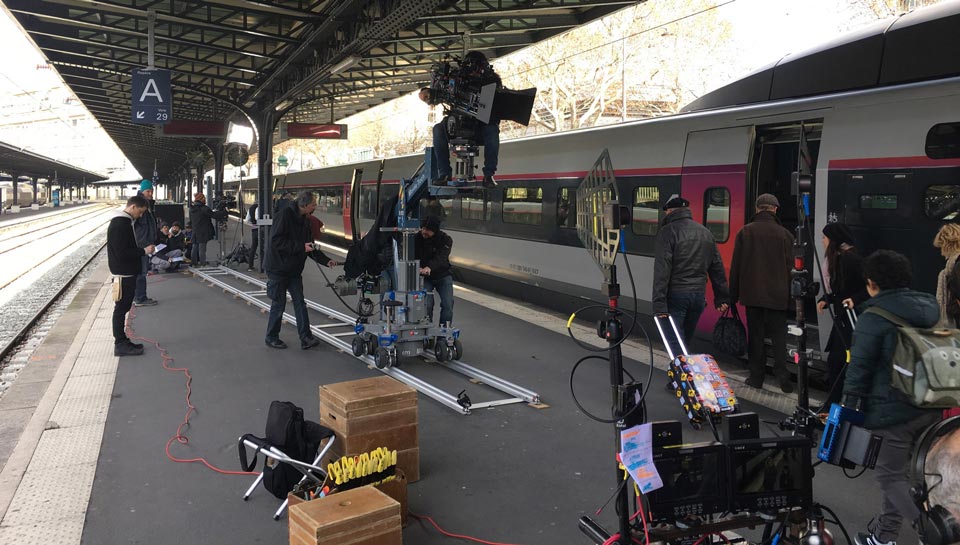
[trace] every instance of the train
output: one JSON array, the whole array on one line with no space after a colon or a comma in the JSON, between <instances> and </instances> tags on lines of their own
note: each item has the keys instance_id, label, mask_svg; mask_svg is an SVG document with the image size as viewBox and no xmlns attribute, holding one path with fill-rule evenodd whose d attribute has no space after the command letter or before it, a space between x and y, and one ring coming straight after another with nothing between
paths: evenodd
<instances>
[{"instance_id":1,"label":"train","mask_svg":"<svg viewBox=\"0 0 960 545\"><path fill-rule=\"evenodd\" d=\"M800 217L790 182L803 153L813 176L808 254L823 255L819 233L826 222L841 221L852 228L863 256L881 247L905 254L914 265L915 288L933 293L943 261L931 240L944 222L955 220L960 206L960 59L954 38L960 31L960 3L954 2L915 11L783 59L699 98L676 115L501 142L497 189L482 189L439 200L444 209L442 228L454 237L453 263L458 281L565 312L591 301L606 301L600 290L602 275L580 242L576 228L576 192L579 182L604 149L609 151L621 200L632 208L632 220L623 244L633 272L640 312L650 314L655 237L666 200L676 193L689 200L694 219L705 224L713 233L728 273L737 232L752 219L754 198L763 193L774 194L782 204L778 216L793 233ZM412 177L423 161L422 153L386 159L378 198L379 161L368 161L288 174L274 179L275 192L313 190L320 200L315 213L325 224L327 242L347 248L355 222L362 234L371 225L380 203L396 193L401 179ZM809 343L822 370L822 353L832 324L830 316L816 314L811 301L807 314ZM362 170L359 217L350 217L351 181L356 170ZM708 337L719 315L709 306L699 324L699 337ZM256 199L256 182L243 187L247 204ZM619 268L624 295L632 295L623 267Z\"/></svg>"}]
</instances>

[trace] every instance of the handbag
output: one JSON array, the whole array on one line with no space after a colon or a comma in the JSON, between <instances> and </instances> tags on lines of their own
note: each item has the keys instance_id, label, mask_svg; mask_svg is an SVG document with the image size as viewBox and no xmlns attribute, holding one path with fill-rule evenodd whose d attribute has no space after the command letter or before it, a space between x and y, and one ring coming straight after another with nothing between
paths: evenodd
<instances>
[{"instance_id":1,"label":"handbag","mask_svg":"<svg viewBox=\"0 0 960 545\"><path fill-rule=\"evenodd\" d=\"M114 276L112 280L112 301L117 302L122 299L122 278L119 276Z\"/></svg>"},{"instance_id":2,"label":"handbag","mask_svg":"<svg viewBox=\"0 0 960 545\"><path fill-rule=\"evenodd\" d=\"M745 328L740 319L736 305L730 305L717 321L713 330L713 345L715 349L732 356L739 357L745 354L747 350L747 336Z\"/></svg>"}]
</instances>

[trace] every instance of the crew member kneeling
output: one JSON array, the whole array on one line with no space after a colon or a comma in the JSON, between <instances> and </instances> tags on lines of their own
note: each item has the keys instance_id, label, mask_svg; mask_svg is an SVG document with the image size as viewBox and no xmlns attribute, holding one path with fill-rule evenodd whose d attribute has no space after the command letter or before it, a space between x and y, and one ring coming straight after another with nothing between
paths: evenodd
<instances>
[{"instance_id":1,"label":"crew member kneeling","mask_svg":"<svg viewBox=\"0 0 960 545\"><path fill-rule=\"evenodd\" d=\"M420 262L419 272L424 278L424 289L427 293L429 299L427 303L430 320L433 321L433 293L435 289L440 298L440 325L445 326L451 325L453 314L453 279L449 259L453 244L452 237L440 230L439 221L436 217L430 216L425 219L415 242L416 256Z\"/></svg>"},{"instance_id":2,"label":"crew member kneeling","mask_svg":"<svg viewBox=\"0 0 960 545\"><path fill-rule=\"evenodd\" d=\"M313 249L310 225L306 217L312 214L316 207L316 197L311 191L303 191L293 200L282 199L278 204L278 211L270 238L270 244L264 265L267 275L267 295L272 299L264 343L271 348L283 349L288 347L279 337L288 291L292 300L302 349L306 350L319 345L321 341L312 335L303 290L302 272L308 256L329 267L335 266L336 262L328 257L321 251Z\"/></svg>"}]
</instances>

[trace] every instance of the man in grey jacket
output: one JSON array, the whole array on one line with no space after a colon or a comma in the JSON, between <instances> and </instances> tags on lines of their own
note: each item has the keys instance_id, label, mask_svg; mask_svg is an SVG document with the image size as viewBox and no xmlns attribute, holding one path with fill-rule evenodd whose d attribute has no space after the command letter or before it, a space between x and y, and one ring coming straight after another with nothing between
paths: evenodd
<instances>
[{"instance_id":1,"label":"man in grey jacket","mask_svg":"<svg viewBox=\"0 0 960 545\"><path fill-rule=\"evenodd\" d=\"M709 276L714 292L714 307L722 313L728 308L729 295L724 267L713 234L704 226L694 221L687 200L674 194L663 207L666 213L661 223L655 243L655 257L652 299L654 314L660 316L671 315L683 338L683 343L687 344L695 332L698 321L706 306L706 283ZM679 345L673 351L679 354Z\"/></svg>"}]
</instances>

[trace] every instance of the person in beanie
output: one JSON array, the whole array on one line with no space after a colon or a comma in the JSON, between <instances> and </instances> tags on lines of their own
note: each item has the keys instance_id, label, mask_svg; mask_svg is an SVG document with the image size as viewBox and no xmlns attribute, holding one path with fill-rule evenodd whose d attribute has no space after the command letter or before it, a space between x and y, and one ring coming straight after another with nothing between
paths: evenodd
<instances>
[{"instance_id":1,"label":"person in beanie","mask_svg":"<svg viewBox=\"0 0 960 545\"><path fill-rule=\"evenodd\" d=\"M153 198L153 185L151 181L143 179L140 184L140 188L137 195L143 197L148 203L147 210L135 220L134 227L138 247L143 248L154 245L158 236L158 225L154 210L155 202ZM141 259L141 272L136 278L136 289L133 302L137 307L157 305L157 301L147 296L147 276L150 266L150 255L144 255Z\"/></svg>"},{"instance_id":2,"label":"person in beanie","mask_svg":"<svg viewBox=\"0 0 960 545\"><path fill-rule=\"evenodd\" d=\"M697 324L706 306L706 284L708 276L713 288L714 308L723 313L728 307L729 295L724 267L713 234L704 226L693 220L688 200L674 194L662 208L665 212L655 242L655 255L652 301L655 315L672 317L682 336L683 343L687 344L695 333ZM674 353L679 354L679 346L675 346Z\"/></svg>"},{"instance_id":3,"label":"person in beanie","mask_svg":"<svg viewBox=\"0 0 960 545\"><path fill-rule=\"evenodd\" d=\"M759 195L755 203L756 213L752 221L737 234L730 272L731 305L739 301L746 306L750 376L746 381L747 385L757 388L762 388L766 369L765 338L770 338L773 346L773 367L783 392L790 393L793 389L785 363L787 356L786 338L787 328L787 312L789 301L794 237L781 223L776 214L780 204L777 197L768 193Z\"/></svg>"},{"instance_id":4,"label":"person in beanie","mask_svg":"<svg viewBox=\"0 0 960 545\"><path fill-rule=\"evenodd\" d=\"M440 314L439 321L441 326L451 326L453 315L453 278L449 259L453 243L452 238L446 233L440 230L440 220L434 216L429 216L423 222L420 231L415 238L415 248L416 256L420 263L419 274L424 277L424 289L428 294L429 300L427 304L429 315L432 323L433 317L433 290L440 296Z\"/></svg>"},{"instance_id":5,"label":"person in beanie","mask_svg":"<svg viewBox=\"0 0 960 545\"><path fill-rule=\"evenodd\" d=\"M206 199L202 191L194 194L194 201L189 210L189 217L194 231L190 258L193 266L206 266L206 247L208 242L213 239L216 232L213 220L223 221L227 218L228 213L226 209L214 211L206 204Z\"/></svg>"},{"instance_id":6,"label":"person in beanie","mask_svg":"<svg viewBox=\"0 0 960 545\"><path fill-rule=\"evenodd\" d=\"M142 258L154 252L155 247L151 244L143 248L138 245L133 226L136 220L142 217L148 209L148 201L139 195L129 198L124 209L116 212L110 221L107 232L108 265L111 273L119 284L119 297L115 296L115 303L112 320L112 326L115 343L114 356L130 356L143 354L143 344L134 343L125 335L125 317L133 304L137 278L142 268Z\"/></svg>"},{"instance_id":7,"label":"person in beanie","mask_svg":"<svg viewBox=\"0 0 960 545\"><path fill-rule=\"evenodd\" d=\"M817 310L821 313L829 307L832 312L834 325L830 333L827 344L828 356L827 360L828 368L827 380L829 392L826 406L839 401L842 390L842 373L847 360L847 354L852 344L853 325L848 318L846 309L853 309L869 297L862 279L861 258L856 249L854 236L850 228L841 223L829 223L822 230L822 242L825 249L826 270L823 280L824 294L817 303Z\"/></svg>"}]
</instances>

